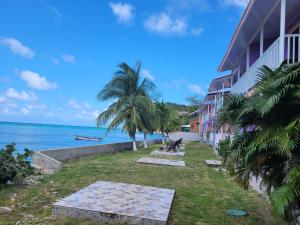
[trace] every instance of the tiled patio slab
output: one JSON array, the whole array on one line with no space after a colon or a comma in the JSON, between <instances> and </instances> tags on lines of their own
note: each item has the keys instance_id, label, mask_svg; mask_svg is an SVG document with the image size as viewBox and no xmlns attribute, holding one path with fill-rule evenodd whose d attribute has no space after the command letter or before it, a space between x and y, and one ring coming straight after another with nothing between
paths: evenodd
<instances>
[{"instance_id":1,"label":"tiled patio slab","mask_svg":"<svg viewBox=\"0 0 300 225\"><path fill-rule=\"evenodd\" d=\"M101 181L99 181L55 203L53 207L53 214L81 218L89 218L100 222L116 224L117 223L125 223L143 225L166 225L175 192L175 190L136 185Z\"/></svg>"},{"instance_id":2,"label":"tiled patio slab","mask_svg":"<svg viewBox=\"0 0 300 225\"><path fill-rule=\"evenodd\" d=\"M185 167L185 162L180 160L172 160L157 158L153 158L143 157L136 161L139 163L150 164L162 165L173 166Z\"/></svg>"},{"instance_id":3,"label":"tiled patio slab","mask_svg":"<svg viewBox=\"0 0 300 225\"><path fill-rule=\"evenodd\" d=\"M205 162L207 166L218 167L222 166L222 162L218 160L205 160Z\"/></svg>"},{"instance_id":4,"label":"tiled patio slab","mask_svg":"<svg viewBox=\"0 0 300 225\"><path fill-rule=\"evenodd\" d=\"M173 156L184 157L185 154L186 153L181 151L177 152L171 152L163 151L155 150L151 152L151 155L156 155L161 156L159 155L169 156Z\"/></svg>"}]
</instances>

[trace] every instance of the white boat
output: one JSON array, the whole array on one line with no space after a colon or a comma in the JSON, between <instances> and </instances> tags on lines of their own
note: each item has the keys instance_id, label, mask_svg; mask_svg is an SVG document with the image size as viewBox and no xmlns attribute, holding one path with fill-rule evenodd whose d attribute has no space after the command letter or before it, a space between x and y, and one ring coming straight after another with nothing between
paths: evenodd
<instances>
[{"instance_id":1,"label":"white boat","mask_svg":"<svg viewBox=\"0 0 300 225\"><path fill-rule=\"evenodd\" d=\"M93 141L100 141L103 139L100 137L90 137L84 136L74 135L74 139L77 140Z\"/></svg>"}]
</instances>

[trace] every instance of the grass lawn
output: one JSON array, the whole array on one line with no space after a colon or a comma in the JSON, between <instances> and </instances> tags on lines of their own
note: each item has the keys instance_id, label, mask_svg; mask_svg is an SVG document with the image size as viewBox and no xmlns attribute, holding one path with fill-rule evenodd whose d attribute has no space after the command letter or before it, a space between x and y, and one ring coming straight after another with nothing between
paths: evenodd
<instances>
[{"instance_id":1,"label":"grass lawn","mask_svg":"<svg viewBox=\"0 0 300 225\"><path fill-rule=\"evenodd\" d=\"M0 187L0 206L7 206L14 209L9 213L0 213L0 224L14 224L18 221L22 221L21 225L34 224L50 225L57 224L66 224L73 225L82 224L86 225L91 224L97 224L91 221L66 218L56 218L51 215L51 205L57 200L93 183L98 180L111 181L176 189L176 193L169 218L168 224L195 225L221 225L240 224L236 220L229 218L226 214L226 210L232 208L240 208L248 211L250 216L247 219L247 225L282 225L287 224L272 214L271 208L265 200L254 191L247 191L242 189L236 184L223 172L218 172L211 168L206 167L203 161L206 159L216 159L216 157L211 149L204 144L196 143L186 144L186 154L184 158L187 167L181 168L164 166L146 165L137 164L135 161L142 156L149 156L150 151L158 147L154 146L146 150L141 150L137 152L127 152L121 153L114 157L110 154L96 156L66 163L64 168L60 172L43 178L39 184L31 187L10 186Z\"/></svg>"}]
</instances>

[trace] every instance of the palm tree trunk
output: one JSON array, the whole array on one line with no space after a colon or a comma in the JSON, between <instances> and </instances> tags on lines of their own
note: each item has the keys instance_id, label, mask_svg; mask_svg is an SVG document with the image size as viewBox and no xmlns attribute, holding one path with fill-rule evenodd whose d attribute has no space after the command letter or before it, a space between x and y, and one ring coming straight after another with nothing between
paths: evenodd
<instances>
[{"instance_id":1,"label":"palm tree trunk","mask_svg":"<svg viewBox=\"0 0 300 225\"><path fill-rule=\"evenodd\" d=\"M161 132L162 138L162 144L166 143L165 142L164 138L164 134L165 133Z\"/></svg>"},{"instance_id":2,"label":"palm tree trunk","mask_svg":"<svg viewBox=\"0 0 300 225\"><path fill-rule=\"evenodd\" d=\"M135 135L132 139L133 143L133 151L137 151L136 140L135 139Z\"/></svg>"},{"instance_id":3,"label":"palm tree trunk","mask_svg":"<svg viewBox=\"0 0 300 225\"><path fill-rule=\"evenodd\" d=\"M144 148L148 148L147 139L147 134L148 133L144 132Z\"/></svg>"}]
</instances>

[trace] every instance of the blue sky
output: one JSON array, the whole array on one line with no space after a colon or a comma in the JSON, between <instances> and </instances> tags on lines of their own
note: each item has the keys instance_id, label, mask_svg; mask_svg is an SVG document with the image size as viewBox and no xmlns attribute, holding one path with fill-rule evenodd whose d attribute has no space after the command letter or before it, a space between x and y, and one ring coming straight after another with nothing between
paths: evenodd
<instances>
[{"instance_id":1,"label":"blue sky","mask_svg":"<svg viewBox=\"0 0 300 225\"><path fill-rule=\"evenodd\" d=\"M95 115L106 109L110 102L97 102L96 97L97 93L111 78L116 69L116 65L124 61L133 66L138 59L142 62L142 75L153 80L158 87L158 91L164 100L179 103L185 103L186 96L199 95L204 95L211 79L218 75L217 68L227 48L237 24L247 3L247 0L155 0L149 1L127 0L121 1L91 0L0 0L0 121L8 121L86 125L95 125Z\"/></svg>"}]
</instances>

